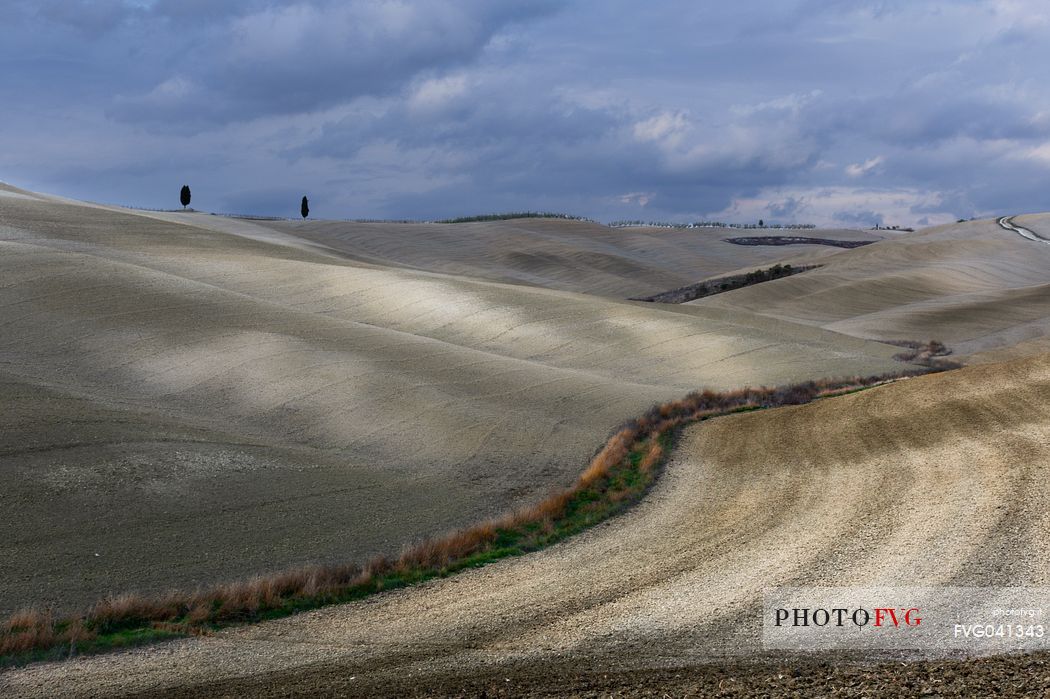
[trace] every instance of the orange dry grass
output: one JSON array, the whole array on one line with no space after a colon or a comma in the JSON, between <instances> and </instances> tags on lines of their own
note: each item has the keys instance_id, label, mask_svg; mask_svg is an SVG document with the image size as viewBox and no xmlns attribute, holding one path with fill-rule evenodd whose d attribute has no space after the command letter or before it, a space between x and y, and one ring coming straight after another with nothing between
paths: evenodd
<instances>
[{"instance_id":1,"label":"orange dry grass","mask_svg":"<svg viewBox=\"0 0 1050 699\"><path fill-rule=\"evenodd\" d=\"M646 474L650 473L653 467L663 459L664 451L659 439L659 433L653 433L650 437L650 442L647 451L639 465L639 469Z\"/></svg>"},{"instance_id":2,"label":"orange dry grass","mask_svg":"<svg viewBox=\"0 0 1050 699\"><path fill-rule=\"evenodd\" d=\"M16 612L9 617L4 624L4 629L9 632L17 632L32 629L51 622L50 615L35 609L24 609Z\"/></svg>"},{"instance_id":3,"label":"orange dry grass","mask_svg":"<svg viewBox=\"0 0 1050 699\"><path fill-rule=\"evenodd\" d=\"M428 539L405 550L398 559L395 569L402 572L417 569L445 568L454 561L467 556L479 550L496 539L499 523L488 521L460 531L454 532L439 539Z\"/></svg>"},{"instance_id":4,"label":"orange dry grass","mask_svg":"<svg viewBox=\"0 0 1050 699\"><path fill-rule=\"evenodd\" d=\"M95 604L87 616L91 619L108 623L119 623L126 620L139 619L163 619L172 617L178 613L181 602L181 595L176 592L171 592L164 595L155 597L146 597L135 594L126 594L107 598Z\"/></svg>"},{"instance_id":5,"label":"orange dry grass","mask_svg":"<svg viewBox=\"0 0 1050 699\"><path fill-rule=\"evenodd\" d=\"M10 616L3 626L3 632L0 636L0 656L5 655L30 651L37 648L51 646L55 641L54 622L50 614L36 610L21 610Z\"/></svg>"},{"instance_id":6,"label":"orange dry grass","mask_svg":"<svg viewBox=\"0 0 1050 699\"><path fill-rule=\"evenodd\" d=\"M636 430L629 428L624 428L611 437L606 444L591 461L588 467L579 478L576 485L576 489L585 489L607 475L612 468L623 461L629 452L631 447L637 436Z\"/></svg>"},{"instance_id":7,"label":"orange dry grass","mask_svg":"<svg viewBox=\"0 0 1050 699\"><path fill-rule=\"evenodd\" d=\"M69 644L70 654L74 653L78 644L84 643L92 640L98 635L92 630L87 628L82 617L77 617L70 621L62 632L55 639L57 643Z\"/></svg>"}]
</instances>

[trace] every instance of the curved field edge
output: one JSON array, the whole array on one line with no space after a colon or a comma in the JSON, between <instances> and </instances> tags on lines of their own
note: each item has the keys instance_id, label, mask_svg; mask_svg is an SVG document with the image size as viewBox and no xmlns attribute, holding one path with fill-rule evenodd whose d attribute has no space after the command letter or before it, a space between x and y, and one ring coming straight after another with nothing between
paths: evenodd
<instances>
[{"instance_id":1,"label":"curved field edge","mask_svg":"<svg viewBox=\"0 0 1050 699\"><path fill-rule=\"evenodd\" d=\"M384 590L400 588L508 557L532 552L562 540L619 513L642 498L653 483L680 429L685 425L728 414L809 403L814 400L842 395L901 379L947 370L953 366L935 365L868 377L812 381L771 388L750 388L721 392L703 390L653 407L644 415L626 423L606 441L574 484L536 504L444 536L423 541L408 548L398 557L379 556L363 565L353 563L307 566L195 591L173 591L156 597L127 594L103 599L81 614L58 617L47 611L31 609L15 613L0 623L0 667L45 660L54 660L210 632L224 627L273 619L324 606L355 601Z\"/></svg>"}]
</instances>

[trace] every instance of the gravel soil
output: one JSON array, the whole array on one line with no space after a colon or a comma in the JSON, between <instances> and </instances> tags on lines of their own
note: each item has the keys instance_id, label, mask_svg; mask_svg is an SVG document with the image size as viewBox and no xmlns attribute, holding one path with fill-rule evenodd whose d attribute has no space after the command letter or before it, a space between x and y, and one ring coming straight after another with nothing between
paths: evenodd
<instances>
[{"instance_id":1,"label":"gravel soil","mask_svg":"<svg viewBox=\"0 0 1050 699\"><path fill-rule=\"evenodd\" d=\"M321 670L293 686L261 678L230 681L202 688L179 688L141 695L179 699L199 696L318 697L394 696L413 697L680 697L895 697L964 698L983 696L1029 698L1050 696L1050 653L964 660L832 663L824 660L789 659L773 662L726 662L679 668L632 670L584 668L567 663L503 668L498 671L483 671L470 677L458 674L386 679L379 683L360 677Z\"/></svg>"}]
</instances>

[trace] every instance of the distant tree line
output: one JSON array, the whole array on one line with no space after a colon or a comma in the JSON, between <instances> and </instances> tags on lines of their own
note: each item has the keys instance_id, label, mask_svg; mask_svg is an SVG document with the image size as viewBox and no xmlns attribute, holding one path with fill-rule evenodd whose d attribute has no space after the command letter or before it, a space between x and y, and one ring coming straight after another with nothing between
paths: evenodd
<instances>
[{"instance_id":1,"label":"distant tree line","mask_svg":"<svg viewBox=\"0 0 1050 699\"><path fill-rule=\"evenodd\" d=\"M799 266L783 265L778 263L766 269L760 269L745 273L716 278L645 297L636 297L629 300L662 303L679 304L761 283L775 280L815 269L820 265Z\"/></svg>"},{"instance_id":2,"label":"distant tree line","mask_svg":"<svg viewBox=\"0 0 1050 699\"><path fill-rule=\"evenodd\" d=\"M757 224L728 223L715 221L706 221L687 223L677 223L635 220L619 220L606 224L610 227L618 228L631 227L653 227L678 229L709 228L756 229L802 230L815 229L816 224L765 224L762 220Z\"/></svg>"},{"instance_id":3,"label":"distant tree line","mask_svg":"<svg viewBox=\"0 0 1050 699\"><path fill-rule=\"evenodd\" d=\"M435 223L449 224L496 221L524 218L551 218L567 220L575 220L579 221L590 220L583 217L561 213L545 212L509 212L507 213L501 213L471 216L452 218L435 221Z\"/></svg>"}]
</instances>

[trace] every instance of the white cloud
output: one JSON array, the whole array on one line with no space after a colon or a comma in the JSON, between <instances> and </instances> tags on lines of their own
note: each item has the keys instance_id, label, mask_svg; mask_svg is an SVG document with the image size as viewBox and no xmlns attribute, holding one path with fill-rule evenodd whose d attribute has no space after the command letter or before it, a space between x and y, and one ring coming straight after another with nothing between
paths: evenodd
<instances>
[{"instance_id":1,"label":"white cloud","mask_svg":"<svg viewBox=\"0 0 1050 699\"><path fill-rule=\"evenodd\" d=\"M644 208L655 196L655 194L651 192L633 192L620 195L618 198L619 202L623 204L636 204Z\"/></svg>"},{"instance_id":2,"label":"white cloud","mask_svg":"<svg viewBox=\"0 0 1050 699\"><path fill-rule=\"evenodd\" d=\"M468 81L466 76L461 74L425 80L412 90L408 100L410 108L422 111L436 110L445 106L466 94L468 90Z\"/></svg>"},{"instance_id":3,"label":"white cloud","mask_svg":"<svg viewBox=\"0 0 1050 699\"><path fill-rule=\"evenodd\" d=\"M852 178L859 178L870 173L880 166L884 161L884 156L877 156L862 163L855 163L848 165L845 169L846 175Z\"/></svg>"},{"instance_id":4,"label":"white cloud","mask_svg":"<svg viewBox=\"0 0 1050 699\"><path fill-rule=\"evenodd\" d=\"M939 192L905 188L877 189L837 186L806 188L774 188L761 190L756 196L736 199L724 210L711 215L713 219L746 222L760 219L771 220L778 218L770 215L770 211L791 202L791 217L776 221L782 223L810 223L823 227L867 227L866 221L880 221L885 225L908 227L949 223L958 218L953 212L939 209L945 205L944 196ZM926 224L919 224L920 219L926 219Z\"/></svg>"},{"instance_id":5,"label":"white cloud","mask_svg":"<svg viewBox=\"0 0 1050 699\"><path fill-rule=\"evenodd\" d=\"M816 89L805 93L792 93L784 96L750 105L739 105L731 107L731 111L736 115L746 117L762 112L787 112L793 114L797 114L805 107L823 95L823 90Z\"/></svg>"},{"instance_id":6,"label":"white cloud","mask_svg":"<svg viewBox=\"0 0 1050 699\"><path fill-rule=\"evenodd\" d=\"M678 147L691 127L687 115L679 112L664 112L647 119L633 124L633 135L639 142L654 142L670 148Z\"/></svg>"},{"instance_id":7,"label":"white cloud","mask_svg":"<svg viewBox=\"0 0 1050 699\"><path fill-rule=\"evenodd\" d=\"M1029 160L1034 161L1045 166L1050 166L1050 142L1046 142L1036 146L1032 147L1023 152L1023 158Z\"/></svg>"}]
</instances>

